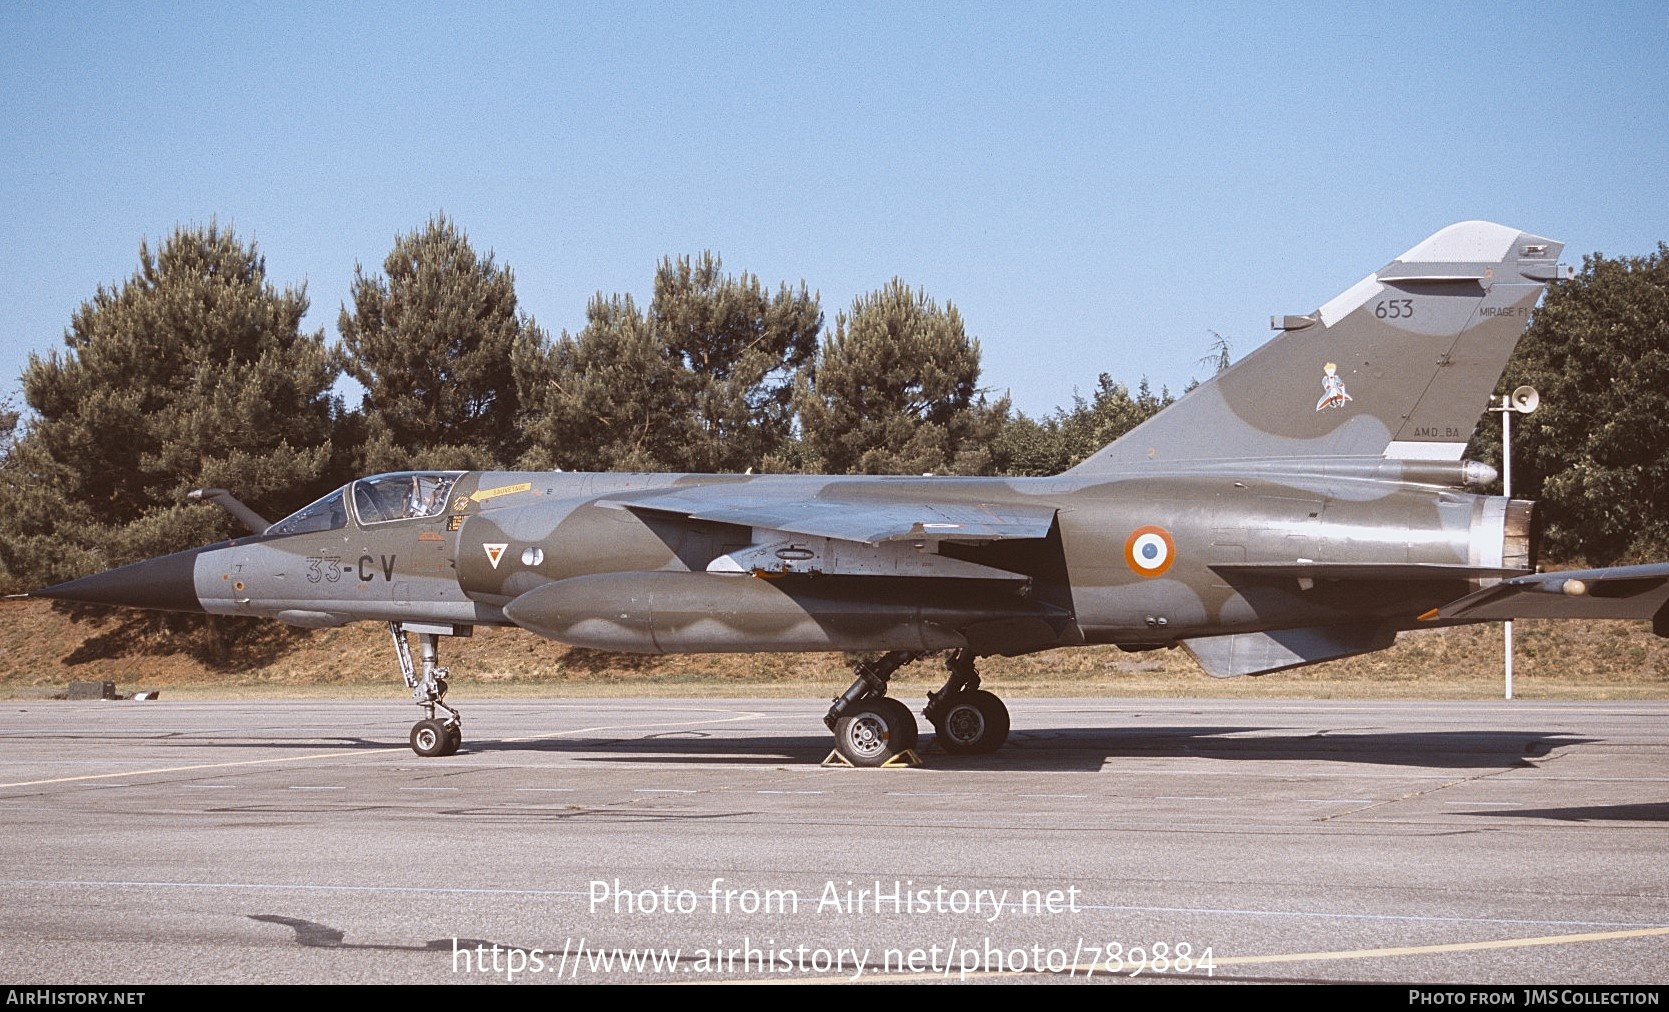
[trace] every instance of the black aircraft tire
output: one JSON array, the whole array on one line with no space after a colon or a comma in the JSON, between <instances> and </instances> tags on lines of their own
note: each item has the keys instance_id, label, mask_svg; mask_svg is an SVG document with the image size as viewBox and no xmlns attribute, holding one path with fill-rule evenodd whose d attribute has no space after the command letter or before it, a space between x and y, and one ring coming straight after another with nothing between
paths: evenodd
<instances>
[{"instance_id":1,"label":"black aircraft tire","mask_svg":"<svg viewBox=\"0 0 1669 1012\"><path fill-rule=\"evenodd\" d=\"M449 756L457 753L461 746L462 741L461 726L455 723L446 725L446 739L445 750L440 754Z\"/></svg>"},{"instance_id":2,"label":"black aircraft tire","mask_svg":"<svg viewBox=\"0 0 1669 1012\"><path fill-rule=\"evenodd\" d=\"M915 748L919 739L918 725L914 715L906 704L892 697L885 697L876 703L886 708L890 726L896 727L892 743L898 753Z\"/></svg>"},{"instance_id":3,"label":"black aircraft tire","mask_svg":"<svg viewBox=\"0 0 1669 1012\"><path fill-rule=\"evenodd\" d=\"M446 750L451 738L444 723L435 719L424 719L413 725L410 736L410 745L415 754L422 757L438 757L452 754Z\"/></svg>"},{"instance_id":4,"label":"black aircraft tire","mask_svg":"<svg viewBox=\"0 0 1669 1012\"><path fill-rule=\"evenodd\" d=\"M915 723L913 717L902 703L888 697L858 704L837 720L835 728L836 750L853 766L873 768L881 766L915 744Z\"/></svg>"},{"instance_id":5,"label":"black aircraft tire","mask_svg":"<svg viewBox=\"0 0 1669 1012\"><path fill-rule=\"evenodd\" d=\"M972 690L953 697L935 727L938 743L950 754L989 754L1004 745L1010 729L1010 718L1006 706L999 697L985 690Z\"/></svg>"}]
</instances>

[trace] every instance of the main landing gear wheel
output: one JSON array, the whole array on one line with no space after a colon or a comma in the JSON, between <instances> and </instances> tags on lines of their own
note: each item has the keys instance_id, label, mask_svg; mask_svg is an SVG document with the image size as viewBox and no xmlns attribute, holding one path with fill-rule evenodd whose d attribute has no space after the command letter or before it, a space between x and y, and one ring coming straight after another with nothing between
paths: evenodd
<instances>
[{"instance_id":1,"label":"main landing gear wheel","mask_svg":"<svg viewBox=\"0 0 1669 1012\"><path fill-rule=\"evenodd\" d=\"M988 691L975 689L958 693L947 700L942 714L934 723L938 743L948 752L954 754L985 754L996 751L1006 740L1010 727L1010 718L1006 706L1001 699Z\"/></svg>"},{"instance_id":2,"label":"main landing gear wheel","mask_svg":"<svg viewBox=\"0 0 1669 1012\"><path fill-rule=\"evenodd\" d=\"M437 719L423 719L414 724L410 736L410 745L414 752L420 757L441 757L454 754L461 745L461 729L456 724L449 724Z\"/></svg>"},{"instance_id":3,"label":"main landing gear wheel","mask_svg":"<svg viewBox=\"0 0 1669 1012\"><path fill-rule=\"evenodd\" d=\"M918 733L915 717L904 703L886 696L888 681L897 669L921 657L917 652L893 651L876 660L861 662L854 666L855 681L834 702L823 721L835 734L837 752L854 767L880 767L917 745Z\"/></svg>"},{"instance_id":4,"label":"main landing gear wheel","mask_svg":"<svg viewBox=\"0 0 1669 1012\"><path fill-rule=\"evenodd\" d=\"M890 727L895 728L892 741L897 754L916 747L919 740L918 725L914 715L906 704L896 698L886 697L876 701L876 705L884 708L888 718Z\"/></svg>"},{"instance_id":5,"label":"main landing gear wheel","mask_svg":"<svg viewBox=\"0 0 1669 1012\"><path fill-rule=\"evenodd\" d=\"M860 767L879 767L917 744L918 730L914 717L903 703L889 697L881 697L862 702L850 708L835 723L836 750L852 765Z\"/></svg>"},{"instance_id":6,"label":"main landing gear wheel","mask_svg":"<svg viewBox=\"0 0 1669 1012\"><path fill-rule=\"evenodd\" d=\"M929 695L924 715L935 728L937 741L947 753L968 755L993 753L1004 744L1010 729L1010 717L1005 704L995 695L979 688L980 680L975 665L975 656L969 649L954 651L946 662L948 676L944 686Z\"/></svg>"}]
</instances>

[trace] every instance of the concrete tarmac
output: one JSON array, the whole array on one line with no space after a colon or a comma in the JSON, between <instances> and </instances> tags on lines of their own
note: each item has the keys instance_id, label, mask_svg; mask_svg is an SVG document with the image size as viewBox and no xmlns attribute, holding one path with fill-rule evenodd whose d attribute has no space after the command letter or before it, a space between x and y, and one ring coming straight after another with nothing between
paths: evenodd
<instances>
[{"instance_id":1,"label":"concrete tarmac","mask_svg":"<svg viewBox=\"0 0 1669 1012\"><path fill-rule=\"evenodd\" d=\"M466 745L452 758L419 760L405 744L417 708L398 702L7 702L0 707L0 976L6 983L813 981L1151 982L1306 981L1631 985L1669 980L1669 704L1014 699L1011 743L992 757L936 755L924 724L925 768L893 770L828 769L822 700L470 700L460 685Z\"/></svg>"}]
</instances>

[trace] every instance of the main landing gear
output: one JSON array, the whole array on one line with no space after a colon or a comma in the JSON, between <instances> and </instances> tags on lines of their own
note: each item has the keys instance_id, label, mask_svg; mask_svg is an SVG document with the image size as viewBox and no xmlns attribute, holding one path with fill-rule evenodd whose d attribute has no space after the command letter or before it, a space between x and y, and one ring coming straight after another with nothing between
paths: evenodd
<instances>
[{"instance_id":1,"label":"main landing gear","mask_svg":"<svg viewBox=\"0 0 1669 1012\"><path fill-rule=\"evenodd\" d=\"M855 664L853 685L835 701L823 721L835 733L837 752L855 767L879 767L916 746L918 739L917 722L906 705L886 695L889 679L899 669L925 655L916 651L891 651L877 661ZM975 668L975 654L966 649L954 651L945 662L950 675L939 690L930 694L923 714L934 727L937 741L952 754L983 754L997 750L1006 740L1010 727L1008 709L996 695L978 688L980 680Z\"/></svg>"},{"instance_id":2,"label":"main landing gear","mask_svg":"<svg viewBox=\"0 0 1669 1012\"><path fill-rule=\"evenodd\" d=\"M1010 717L1005 704L995 694L979 688L980 679L975 669L973 653L958 649L946 659L949 674L945 683L939 690L930 694L923 713L934 725L940 745L948 752L955 754L984 754L993 752L1005 742L1010 729Z\"/></svg>"},{"instance_id":3,"label":"main landing gear","mask_svg":"<svg viewBox=\"0 0 1669 1012\"><path fill-rule=\"evenodd\" d=\"M423 757L451 756L461 747L461 713L443 701L448 688L447 669L438 666L438 636L435 632L418 631L421 656L421 672L415 668L404 626L398 622L389 622L388 626L406 685L411 690L414 702L425 710L427 716L413 725L410 735L410 746L416 754ZM437 718L437 708L446 712L447 716Z\"/></svg>"}]
</instances>

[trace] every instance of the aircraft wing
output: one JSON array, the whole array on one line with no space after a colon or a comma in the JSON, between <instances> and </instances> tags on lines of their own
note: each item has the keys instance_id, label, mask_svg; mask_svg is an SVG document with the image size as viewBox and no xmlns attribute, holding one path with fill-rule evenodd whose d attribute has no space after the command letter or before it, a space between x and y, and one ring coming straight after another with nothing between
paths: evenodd
<instances>
[{"instance_id":1,"label":"aircraft wing","mask_svg":"<svg viewBox=\"0 0 1669 1012\"><path fill-rule=\"evenodd\" d=\"M1428 614L1431 618L1490 621L1526 618L1559 618L1652 620L1655 633L1669 636L1669 564L1656 564L1534 574L1512 578L1460 598Z\"/></svg>"},{"instance_id":2,"label":"aircraft wing","mask_svg":"<svg viewBox=\"0 0 1669 1012\"><path fill-rule=\"evenodd\" d=\"M750 495L744 488L723 484L606 497L597 504L609 508L665 513L690 519L766 529L877 546L888 542L925 539L945 541L985 541L1046 538L1056 513L1055 506L943 501L875 501Z\"/></svg>"}]
</instances>

